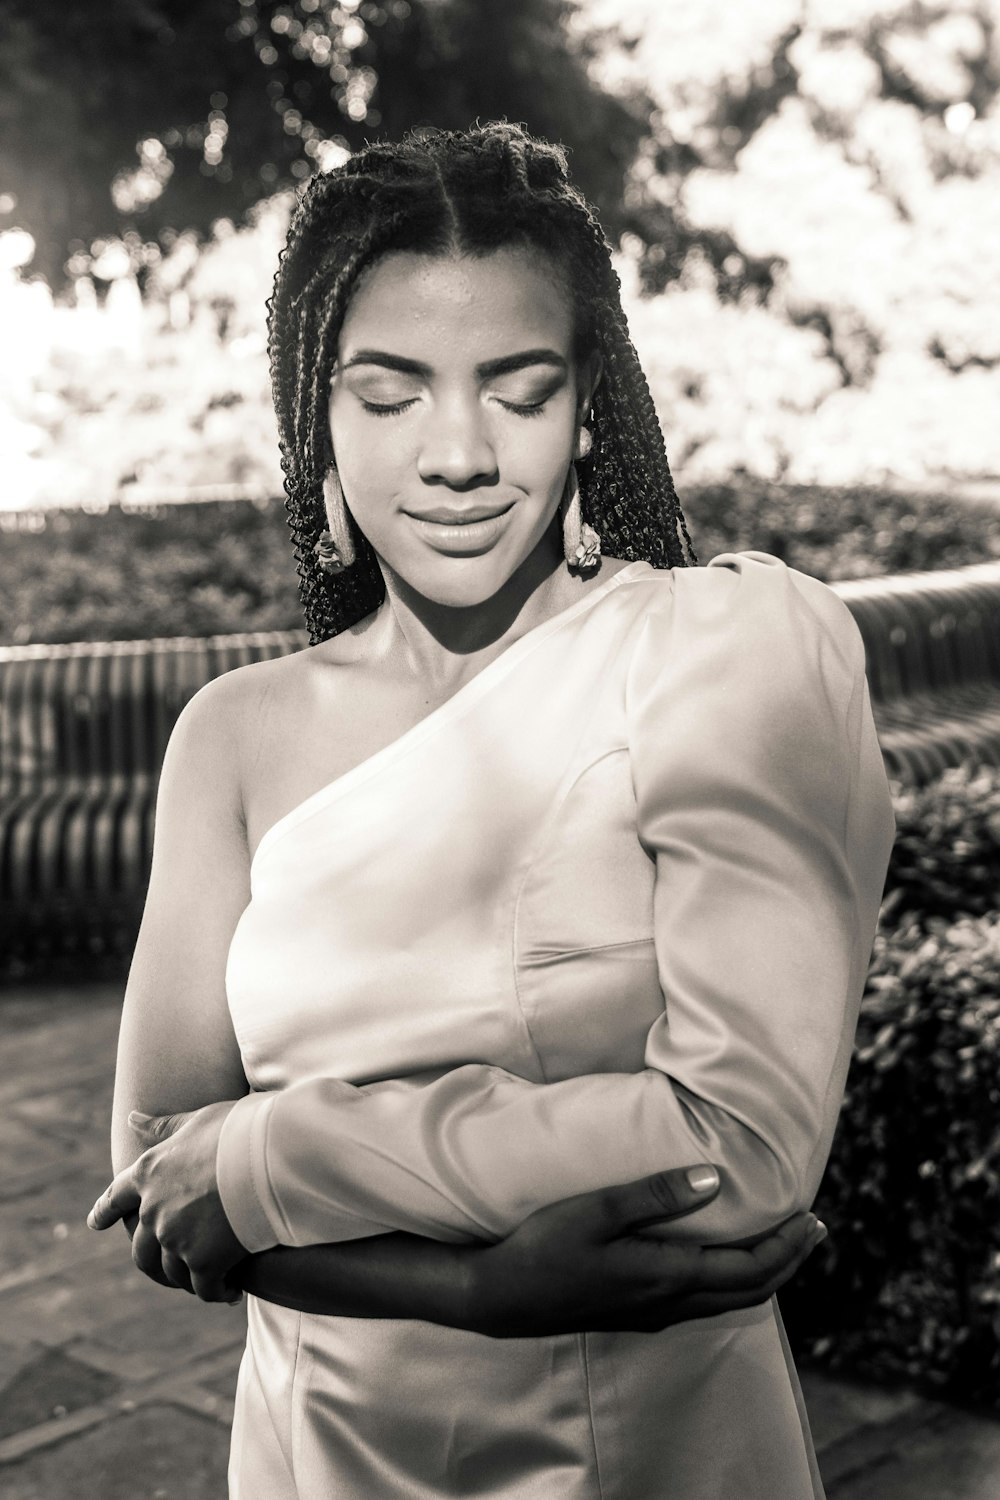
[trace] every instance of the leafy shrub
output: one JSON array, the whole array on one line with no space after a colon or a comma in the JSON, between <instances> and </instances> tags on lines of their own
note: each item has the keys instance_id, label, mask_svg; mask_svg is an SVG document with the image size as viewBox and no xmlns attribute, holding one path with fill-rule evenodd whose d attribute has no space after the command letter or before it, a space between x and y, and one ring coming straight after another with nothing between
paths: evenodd
<instances>
[{"instance_id":1,"label":"leafy shrub","mask_svg":"<svg viewBox=\"0 0 1000 1500\"><path fill-rule=\"evenodd\" d=\"M831 1367L896 1378L1000 1407L1000 815L1000 770L965 765L921 789L893 788L897 831L840 1123L815 1209L830 1226L831 1239L780 1298L797 1351Z\"/></svg>"},{"instance_id":2,"label":"leafy shrub","mask_svg":"<svg viewBox=\"0 0 1000 1500\"><path fill-rule=\"evenodd\" d=\"M826 581L964 566L1000 556L1000 533L983 525L983 512L976 506L954 501L945 495L910 494L865 487L841 489L771 483L746 474L726 483L686 489L681 498L698 555L703 562L720 551L753 549L771 553L801 571Z\"/></svg>"},{"instance_id":3,"label":"leafy shrub","mask_svg":"<svg viewBox=\"0 0 1000 1500\"><path fill-rule=\"evenodd\" d=\"M880 923L884 928L896 912L918 914L925 922L933 916L953 920L956 914L983 915L1000 911L1000 772L994 767L977 767L968 763L943 773L936 781L922 788L894 787L895 836Z\"/></svg>"},{"instance_id":4,"label":"leafy shrub","mask_svg":"<svg viewBox=\"0 0 1000 1500\"><path fill-rule=\"evenodd\" d=\"M295 566L282 504L277 499L266 506L232 501L159 507L155 512L131 513L117 509L96 516L78 511L38 513L30 521L44 530L6 529L0 550L0 644L223 633L261 629L302 627ZM902 495L892 492L782 485L744 476L730 483L689 487L682 496L700 561L726 550L762 549L823 580L966 565L1000 554L1000 535L992 536L977 508L942 497Z\"/></svg>"},{"instance_id":5,"label":"leafy shrub","mask_svg":"<svg viewBox=\"0 0 1000 1500\"><path fill-rule=\"evenodd\" d=\"M294 556L281 502L264 505L228 502L164 506L152 513L115 510L96 515L67 510L46 517L44 530L7 532L0 554L0 643L12 643L145 638L302 627Z\"/></svg>"},{"instance_id":6,"label":"leafy shrub","mask_svg":"<svg viewBox=\"0 0 1000 1500\"><path fill-rule=\"evenodd\" d=\"M876 941L839 1130L816 1207L830 1227L831 1237L782 1300L797 1347L833 1368L849 1368L875 1376L901 1378L960 1397L1000 1404L1000 915L995 913L956 921L912 915Z\"/></svg>"}]
</instances>

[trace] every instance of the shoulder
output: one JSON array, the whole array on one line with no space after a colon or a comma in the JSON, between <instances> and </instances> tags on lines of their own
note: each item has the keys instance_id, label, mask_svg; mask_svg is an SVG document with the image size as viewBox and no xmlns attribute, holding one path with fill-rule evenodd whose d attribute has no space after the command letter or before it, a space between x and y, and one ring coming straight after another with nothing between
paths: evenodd
<instances>
[{"instance_id":1,"label":"shoulder","mask_svg":"<svg viewBox=\"0 0 1000 1500\"><path fill-rule=\"evenodd\" d=\"M850 610L832 587L762 551L722 552L702 566L662 570L652 569L635 580L646 631L653 644L707 653L722 651L730 656L757 661L794 659L810 652L835 655L852 675L864 670L864 651L861 636ZM638 590L645 583L645 598Z\"/></svg>"},{"instance_id":2,"label":"shoulder","mask_svg":"<svg viewBox=\"0 0 1000 1500\"><path fill-rule=\"evenodd\" d=\"M242 810L248 777L270 723L281 722L294 702L300 699L308 666L305 660L311 647L284 656L239 666L217 676L200 687L183 706L173 726L164 757L161 775L161 792L176 797L183 787L185 795L219 806Z\"/></svg>"},{"instance_id":3,"label":"shoulder","mask_svg":"<svg viewBox=\"0 0 1000 1500\"><path fill-rule=\"evenodd\" d=\"M317 648L308 646L281 656L249 663L230 669L202 685L187 702L178 717L177 724L186 728L187 732L224 739L227 735L236 735L255 723L274 698L294 693L306 676Z\"/></svg>"}]
</instances>

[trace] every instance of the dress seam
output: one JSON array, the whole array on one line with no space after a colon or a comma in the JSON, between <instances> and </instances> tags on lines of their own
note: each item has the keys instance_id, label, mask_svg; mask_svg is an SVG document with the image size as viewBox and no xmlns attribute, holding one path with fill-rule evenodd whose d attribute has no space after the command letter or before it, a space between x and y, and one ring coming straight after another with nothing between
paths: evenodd
<instances>
[{"instance_id":1,"label":"dress seam","mask_svg":"<svg viewBox=\"0 0 1000 1500\"><path fill-rule=\"evenodd\" d=\"M627 752L627 744L602 751L574 774L551 804L545 828L526 863L514 895L511 929L511 968L517 1009L534 1057L542 1083L548 1083L549 1079L530 1024L524 1009L520 984L518 932L520 908L525 885L552 833L560 812L573 789L585 774L610 756ZM588 952L590 948L581 948L572 952ZM608 944L601 947L625 946L623 944Z\"/></svg>"},{"instance_id":2,"label":"dress seam","mask_svg":"<svg viewBox=\"0 0 1000 1500\"><path fill-rule=\"evenodd\" d=\"M606 1500L606 1494L601 1473L591 1392L591 1379L589 1357L588 1333L582 1332L577 1335L582 1350L587 1406L587 1414L593 1455L595 1476L597 1481L597 1500Z\"/></svg>"},{"instance_id":3,"label":"dress seam","mask_svg":"<svg viewBox=\"0 0 1000 1500\"><path fill-rule=\"evenodd\" d=\"M302 1329L303 1315L300 1310L297 1314L295 1351L289 1387L289 1456L292 1479L297 1491L298 1485L296 1470L297 1448L301 1448L301 1430L303 1423L303 1410L296 1405L296 1385L299 1373L300 1358L302 1349Z\"/></svg>"},{"instance_id":4,"label":"dress seam","mask_svg":"<svg viewBox=\"0 0 1000 1500\"><path fill-rule=\"evenodd\" d=\"M553 950L558 952L559 957L570 957L590 953L596 953L638 946L655 946L655 939L651 937L641 937L632 939L625 939L604 943L579 945L578 947Z\"/></svg>"}]
</instances>

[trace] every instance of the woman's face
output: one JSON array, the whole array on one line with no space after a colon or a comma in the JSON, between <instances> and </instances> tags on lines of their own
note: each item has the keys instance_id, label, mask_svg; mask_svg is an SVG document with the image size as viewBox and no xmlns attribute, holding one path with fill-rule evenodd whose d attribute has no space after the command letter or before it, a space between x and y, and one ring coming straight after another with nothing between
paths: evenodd
<instances>
[{"instance_id":1,"label":"woman's face","mask_svg":"<svg viewBox=\"0 0 1000 1500\"><path fill-rule=\"evenodd\" d=\"M580 421L585 417L599 370L597 358L578 370L572 356L572 307L556 273L530 251L507 248L479 258L397 252L384 257L362 281L350 301L340 336L329 405L333 450L347 505L384 567L424 597L441 604L469 606L491 598L532 554L559 556L559 532L553 521L565 484Z\"/></svg>"}]
</instances>

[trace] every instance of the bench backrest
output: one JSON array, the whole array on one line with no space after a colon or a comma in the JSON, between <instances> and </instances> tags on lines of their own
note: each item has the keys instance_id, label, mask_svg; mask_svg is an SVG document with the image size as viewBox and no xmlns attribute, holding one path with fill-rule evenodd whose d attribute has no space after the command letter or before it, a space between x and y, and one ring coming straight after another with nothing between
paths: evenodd
<instances>
[{"instance_id":1,"label":"bench backrest","mask_svg":"<svg viewBox=\"0 0 1000 1500\"><path fill-rule=\"evenodd\" d=\"M957 569L916 573L834 583L835 590L852 611L865 643L868 677L873 701L886 704L900 698L936 693L966 685L1000 684L1000 561Z\"/></svg>"},{"instance_id":2,"label":"bench backrest","mask_svg":"<svg viewBox=\"0 0 1000 1500\"><path fill-rule=\"evenodd\" d=\"M172 725L186 701L208 680L244 663L285 654L308 644L305 631L273 631L211 637L0 647L0 793L22 793L57 780L157 776ZM832 586L853 612L864 640L872 700L877 709L919 695L933 696L966 685L1000 685L1000 561L960 569L838 582Z\"/></svg>"},{"instance_id":3,"label":"bench backrest","mask_svg":"<svg viewBox=\"0 0 1000 1500\"><path fill-rule=\"evenodd\" d=\"M288 653L308 643L304 630L193 638L10 647L0 649L0 786L13 793L53 778L81 778L154 774L159 771L169 734L182 707L207 681L239 665Z\"/></svg>"}]
</instances>

